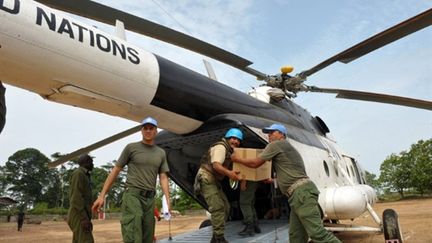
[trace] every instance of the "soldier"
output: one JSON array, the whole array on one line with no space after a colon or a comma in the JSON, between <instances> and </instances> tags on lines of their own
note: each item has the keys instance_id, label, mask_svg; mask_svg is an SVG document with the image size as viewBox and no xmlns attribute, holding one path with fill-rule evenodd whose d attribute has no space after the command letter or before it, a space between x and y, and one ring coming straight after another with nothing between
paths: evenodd
<instances>
[{"instance_id":1,"label":"soldier","mask_svg":"<svg viewBox=\"0 0 432 243\"><path fill-rule=\"evenodd\" d=\"M153 143L157 133L157 121L149 116L142 121L141 126L142 140L138 142L128 144L123 151L105 182L102 190L98 198L94 203L92 209L97 212L104 204L104 199L112 184L124 166L128 165L126 188L122 200L122 215L121 224L123 240L125 243L132 242L153 242L155 226L154 207L154 199L156 192L156 183L158 174L162 190L167 200L168 208L170 210L169 190L168 175L169 169L165 151Z\"/></svg>"},{"instance_id":2,"label":"soldier","mask_svg":"<svg viewBox=\"0 0 432 243\"><path fill-rule=\"evenodd\" d=\"M0 84L0 133L1 133L4 127L6 120L6 109L5 94L5 90L6 90L1 81Z\"/></svg>"},{"instance_id":3,"label":"soldier","mask_svg":"<svg viewBox=\"0 0 432 243\"><path fill-rule=\"evenodd\" d=\"M93 226L91 220L92 212L91 214L92 192L91 187L90 172L94 167L92 158L88 155L82 155L78 161L79 167L72 173L70 181L70 192L69 194L70 206L68 214L68 224L73 233L73 243L93 243L94 239L92 233Z\"/></svg>"},{"instance_id":4,"label":"soldier","mask_svg":"<svg viewBox=\"0 0 432 243\"><path fill-rule=\"evenodd\" d=\"M17 219L17 223L18 231L22 231L22 228L25 216L24 212L21 210L18 214Z\"/></svg>"},{"instance_id":5,"label":"soldier","mask_svg":"<svg viewBox=\"0 0 432 243\"><path fill-rule=\"evenodd\" d=\"M240 192L239 203L243 216L243 222L245 225L244 229L238 233L241 236L252 236L256 233L261 233L261 230L258 225L258 220L255 208L255 194L258 184L259 183L255 181L251 181L243 180L240 183Z\"/></svg>"},{"instance_id":6,"label":"soldier","mask_svg":"<svg viewBox=\"0 0 432 243\"><path fill-rule=\"evenodd\" d=\"M221 184L222 179L227 176L232 180L236 181L240 180L238 171L229 170L232 168L232 163L230 158L234 148L238 147L243 139L243 135L242 131L236 128L231 128L226 133L224 138L220 141L212 145L207 152L201 159L201 165L195 178L194 189L197 195L201 194L204 198L209 208L209 212L211 213L211 221L213 228L213 235L210 243L223 243L227 242L224 236L225 221L226 221L230 211L230 205L227 198L222 189Z\"/></svg>"},{"instance_id":7,"label":"soldier","mask_svg":"<svg viewBox=\"0 0 432 243\"><path fill-rule=\"evenodd\" d=\"M277 176L278 184L282 193L288 197L288 202L291 208L290 217L289 238L291 242L308 242L309 237L314 242L341 243L338 239L324 228L321 218L318 202L318 198L319 192L314 183L307 176L302 158L296 149L286 140L287 130L282 124L274 124L269 127L263 128L262 131L268 134L269 143L261 154L256 158L245 159L239 157L234 154L232 157L232 161L240 163L250 167L256 168L263 164L266 160L272 160Z\"/></svg>"}]
</instances>

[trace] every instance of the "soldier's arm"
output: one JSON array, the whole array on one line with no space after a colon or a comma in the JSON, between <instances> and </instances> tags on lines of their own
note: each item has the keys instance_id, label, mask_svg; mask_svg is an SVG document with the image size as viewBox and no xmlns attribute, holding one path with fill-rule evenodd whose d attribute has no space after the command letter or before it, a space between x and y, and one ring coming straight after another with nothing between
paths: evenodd
<instances>
[{"instance_id":1,"label":"soldier's arm","mask_svg":"<svg viewBox=\"0 0 432 243\"><path fill-rule=\"evenodd\" d=\"M231 179L236 181L240 180L239 175L240 172L238 171L234 171L226 169L228 168L223 167L221 163L217 162L212 162L212 165L215 170L220 174L221 174L225 175Z\"/></svg>"},{"instance_id":2,"label":"soldier's arm","mask_svg":"<svg viewBox=\"0 0 432 243\"><path fill-rule=\"evenodd\" d=\"M160 183L161 187L166 199L169 211L171 211L170 197L169 188L169 184L168 177L166 173L160 173L159 176Z\"/></svg>"},{"instance_id":3,"label":"soldier's arm","mask_svg":"<svg viewBox=\"0 0 432 243\"><path fill-rule=\"evenodd\" d=\"M95 211L99 211L99 210L104 204L104 199L106 194L107 194L111 187L114 181L115 181L122 169L120 166L115 165L113 168L105 181L103 188L99 195L97 199L94 203L92 207L92 210Z\"/></svg>"},{"instance_id":4,"label":"soldier's arm","mask_svg":"<svg viewBox=\"0 0 432 243\"><path fill-rule=\"evenodd\" d=\"M233 180L241 180L238 176L239 172L229 170L223 166L224 161L226 157L226 152L227 152L224 146L222 145L217 145L211 148L211 154L210 158L213 169L218 173L226 176Z\"/></svg>"},{"instance_id":5,"label":"soldier's arm","mask_svg":"<svg viewBox=\"0 0 432 243\"><path fill-rule=\"evenodd\" d=\"M262 159L258 157L256 158L251 158L245 159L247 158L241 158L234 153L231 157L231 160L234 162L236 162L252 168L257 168L266 162Z\"/></svg>"}]
</instances>

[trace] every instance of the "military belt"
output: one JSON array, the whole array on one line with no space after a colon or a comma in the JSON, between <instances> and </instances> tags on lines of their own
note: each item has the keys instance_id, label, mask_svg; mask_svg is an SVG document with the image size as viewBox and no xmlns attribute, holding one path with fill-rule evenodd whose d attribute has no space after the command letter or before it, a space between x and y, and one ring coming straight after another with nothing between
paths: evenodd
<instances>
[{"instance_id":1,"label":"military belt","mask_svg":"<svg viewBox=\"0 0 432 243\"><path fill-rule=\"evenodd\" d=\"M128 192L135 193L133 194L138 194L143 197L148 198L153 198L155 196L156 192L154 190L150 190L142 189L131 187L127 187L126 190Z\"/></svg>"},{"instance_id":2,"label":"military belt","mask_svg":"<svg viewBox=\"0 0 432 243\"><path fill-rule=\"evenodd\" d=\"M296 181L289 187L287 191L288 195L289 198L297 188L309 182L310 182L312 181L308 178L303 178L301 179L300 179Z\"/></svg>"}]
</instances>

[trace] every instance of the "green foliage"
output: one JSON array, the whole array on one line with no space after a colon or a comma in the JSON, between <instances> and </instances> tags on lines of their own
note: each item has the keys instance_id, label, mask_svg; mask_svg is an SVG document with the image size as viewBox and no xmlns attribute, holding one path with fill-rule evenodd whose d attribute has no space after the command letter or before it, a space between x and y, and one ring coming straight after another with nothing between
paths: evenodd
<instances>
[{"instance_id":1,"label":"green foliage","mask_svg":"<svg viewBox=\"0 0 432 243\"><path fill-rule=\"evenodd\" d=\"M410 150L406 156L409 161L414 164L411 175L413 175L412 180L412 187L416 189L422 196L425 192L432 191L432 139L425 141L421 140L417 143L412 145Z\"/></svg>"},{"instance_id":2,"label":"green foliage","mask_svg":"<svg viewBox=\"0 0 432 243\"><path fill-rule=\"evenodd\" d=\"M365 177L367 184L373 188L374 188L375 191L380 192L382 191L382 186L380 181L375 174L371 173L367 171L365 171Z\"/></svg>"},{"instance_id":3,"label":"green foliage","mask_svg":"<svg viewBox=\"0 0 432 243\"><path fill-rule=\"evenodd\" d=\"M171 204L171 208L172 210L176 210L182 212L189 209L201 209L202 207L189 195L182 189L173 182L175 181L169 180L170 196ZM163 194L160 185L161 184L157 184L156 191L155 203L155 207L160 208L158 209L162 208L162 198Z\"/></svg>"},{"instance_id":4,"label":"green foliage","mask_svg":"<svg viewBox=\"0 0 432 243\"><path fill-rule=\"evenodd\" d=\"M48 208L48 203L44 202L39 202L41 203L37 203L33 208L33 209L30 210L29 213L34 214L45 214Z\"/></svg>"},{"instance_id":5,"label":"green foliage","mask_svg":"<svg viewBox=\"0 0 432 243\"><path fill-rule=\"evenodd\" d=\"M398 192L403 199L405 197L404 192L410 189L413 189L417 191L422 195L425 193L432 191L432 139L430 139L425 141L421 140L411 146L410 150L408 152L404 151L398 155L394 154L390 155L381 165L380 169L381 173L379 180L382 184L384 191L388 193L392 191Z\"/></svg>"},{"instance_id":6,"label":"green foliage","mask_svg":"<svg viewBox=\"0 0 432 243\"><path fill-rule=\"evenodd\" d=\"M117 178L111 187L110 191L108 192L106 200L107 204L107 208L117 208L121 207L121 202L125 186L126 178L126 173L123 169L119 174ZM115 161L111 161L100 167L104 172L100 171L95 173L95 176L92 172L92 180L94 180L93 186L93 192L97 194L100 192L107 176L115 165ZM105 173L106 175L105 177L101 176Z\"/></svg>"},{"instance_id":7,"label":"green foliage","mask_svg":"<svg viewBox=\"0 0 432 243\"><path fill-rule=\"evenodd\" d=\"M93 201L97 199L99 192L102 190L104 182L108 175L108 172L102 168L94 167L92 171L91 172L92 192L92 199Z\"/></svg>"},{"instance_id":8,"label":"green foliage","mask_svg":"<svg viewBox=\"0 0 432 243\"><path fill-rule=\"evenodd\" d=\"M78 166L76 162L77 158L71 161L70 161L56 169L58 172L60 182L60 186L58 192L57 190L57 194L59 197L59 204L55 206L57 207L64 208L69 208L69 195L70 180L72 173ZM54 160L59 158L63 156L63 154L61 154L57 152L57 153L52 154L51 156Z\"/></svg>"},{"instance_id":9,"label":"green foliage","mask_svg":"<svg viewBox=\"0 0 432 243\"><path fill-rule=\"evenodd\" d=\"M397 191L403 199L404 195L404 190L411 187L411 181L410 176L411 178L412 165L407 159L403 151L402 156L398 156L394 154L390 155L381 165L380 170L381 170L380 181L383 183L384 187Z\"/></svg>"},{"instance_id":10,"label":"green foliage","mask_svg":"<svg viewBox=\"0 0 432 243\"><path fill-rule=\"evenodd\" d=\"M23 150L18 151L8 158L8 160L2 170L3 171L2 182L3 186L9 194L9 195L22 204L28 205L32 205L38 202L45 201L52 205L56 205L58 199L53 191L58 190L59 181L57 171L48 169L47 164L50 160L36 149L32 148L28 148Z\"/></svg>"},{"instance_id":11,"label":"green foliage","mask_svg":"<svg viewBox=\"0 0 432 243\"><path fill-rule=\"evenodd\" d=\"M179 188L178 192L177 193L177 197L175 198L173 203L175 207L174 209L178 210L178 211L182 212L186 210L193 209L200 209L202 208L200 204L199 204L188 194L183 190Z\"/></svg>"},{"instance_id":12,"label":"green foliage","mask_svg":"<svg viewBox=\"0 0 432 243\"><path fill-rule=\"evenodd\" d=\"M41 203L37 203L34 208L28 211L28 214L37 215L55 214L66 215L68 210L69 209L66 209L58 207L50 208L48 204L49 203L43 202Z\"/></svg>"}]
</instances>

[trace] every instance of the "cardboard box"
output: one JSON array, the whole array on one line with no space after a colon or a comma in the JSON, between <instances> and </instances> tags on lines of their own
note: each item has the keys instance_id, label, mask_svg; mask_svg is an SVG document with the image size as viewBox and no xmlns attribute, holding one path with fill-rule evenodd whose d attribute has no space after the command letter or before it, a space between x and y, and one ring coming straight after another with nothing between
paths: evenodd
<instances>
[{"instance_id":1,"label":"cardboard box","mask_svg":"<svg viewBox=\"0 0 432 243\"><path fill-rule=\"evenodd\" d=\"M233 170L237 170L240 171L240 177L245 178L245 180L254 181L259 181L271 178L271 168L272 164L271 161L266 161L264 164L257 168L251 168L241 164L233 162ZM263 149L241 148L235 148L234 150L236 155L241 157L242 158L254 158L258 157L259 154L262 153Z\"/></svg>"}]
</instances>

